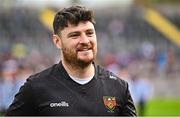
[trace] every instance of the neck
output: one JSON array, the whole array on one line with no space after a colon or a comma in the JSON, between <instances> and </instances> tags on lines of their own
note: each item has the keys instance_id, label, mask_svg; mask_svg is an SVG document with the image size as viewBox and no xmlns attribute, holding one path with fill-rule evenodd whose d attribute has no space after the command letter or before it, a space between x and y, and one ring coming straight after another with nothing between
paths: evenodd
<instances>
[{"instance_id":1,"label":"neck","mask_svg":"<svg viewBox=\"0 0 180 117\"><path fill-rule=\"evenodd\" d=\"M92 76L94 76L95 72L95 69L93 64L92 63L87 66L82 68L83 67L78 66L74 66L68 63L63 60L62 59L62 63L64 67L68 74L74 77L80 78L81 79L86 78Z\"/></svg>"}]
</instances>

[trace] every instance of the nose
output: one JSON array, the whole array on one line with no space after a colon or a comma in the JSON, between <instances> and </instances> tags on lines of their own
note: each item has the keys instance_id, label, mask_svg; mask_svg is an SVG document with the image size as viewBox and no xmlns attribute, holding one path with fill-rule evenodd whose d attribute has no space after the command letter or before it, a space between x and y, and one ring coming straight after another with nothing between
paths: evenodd
<instances>
[{"instance_id":1,"label":"nose","mask_svg":"<svg viewBox=\"0 0 180 117\"><path fill-rule=\"evenodd\" d=\"M90 42L89 39L86 34L83 33L81 36L79 44L80 43L89 43Z\"/></svg>"}]
</instances>

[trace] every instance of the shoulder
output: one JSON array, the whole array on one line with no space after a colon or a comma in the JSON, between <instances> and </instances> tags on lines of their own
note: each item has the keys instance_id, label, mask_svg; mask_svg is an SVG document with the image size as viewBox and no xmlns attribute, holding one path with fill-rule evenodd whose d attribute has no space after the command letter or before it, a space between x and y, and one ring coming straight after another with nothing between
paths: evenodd
<instances>
[{"instance_id":1,"label":"shoulder","mask_svg":"<svg viewBox=\"0 0 180 117\"><path fill-rule=\"evenodd\" d=\"M49 80L50 80L53 75L54 77L55 72L57 68L57 65L56 64L38 73L32 74L34 75L29 76L29 78L27 78L26 83L33 85L38 85L44 83L49 82Z\"/></svg>"},{"instance_id":2,"label":"shoulder","mask_svg":"<svg viewBox=\"0 0 180 117\"><path fill-rule=\"evenodd\" d=\"M112 72L101 67L102 66L97 65L96 70L97 68L97 74L98 78L108 83L108 84L113 83L115 85L122 86L120 87L127 88L128 83L124 80L116 75Z\"/></svg>"}]
</instances>

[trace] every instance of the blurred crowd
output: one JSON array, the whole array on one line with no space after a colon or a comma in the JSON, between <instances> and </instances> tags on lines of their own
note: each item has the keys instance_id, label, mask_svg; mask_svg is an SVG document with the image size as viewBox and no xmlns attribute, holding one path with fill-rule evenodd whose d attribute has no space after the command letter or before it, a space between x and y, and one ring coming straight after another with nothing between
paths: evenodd
<instances>
[{"instance_id":1,"label":"blurred crowd","mask_svg":"<svg viewBox=\"0 0 180 117\"><path fill-rule=\"evenodd\" d=\"M171 43L154 29L146 23L138 13L140 9L133 8L125 14L127 15L123 17L117 12L104 15L99 13L96 14L96 27L98 43L98 50L97 62L111 71L120 77L128 81L130 86L129 85L135 103L144 103L150 97L153 92L153 87L151 81L153 79L162 76L166 78L170 78L180 70L179 57L180 59L179 47ZM51 41L51 32L46 29L41 23L38 18L38 12L36 11L25 9L12 9L8 11L0 11L0 74L0 111L4 112L12 101L15 94L16 94L20 87L30 75L38 72L58 62L59 57L58 52L53 45Z\"/></svg>"}]
</instances>

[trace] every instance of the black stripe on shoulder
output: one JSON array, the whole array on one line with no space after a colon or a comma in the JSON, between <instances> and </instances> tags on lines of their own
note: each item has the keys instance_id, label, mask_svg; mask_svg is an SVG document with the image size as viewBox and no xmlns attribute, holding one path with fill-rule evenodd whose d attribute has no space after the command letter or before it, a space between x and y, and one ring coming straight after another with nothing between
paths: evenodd
<instances>
[{"instance_id":1,"label":"black stripe on shoulder","mask_svg":"<svg viewBox=\"0 0 180 117\"><path fill-rule=\"evenodd\" d=\"M119 79L118 78L115 74L107 70L106 70L98 65L97 67L97 71L98 77L103 78L107 78L115 80Z\"/></svg>"}]
</instances>

